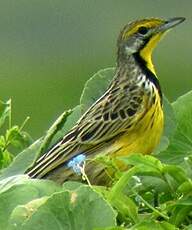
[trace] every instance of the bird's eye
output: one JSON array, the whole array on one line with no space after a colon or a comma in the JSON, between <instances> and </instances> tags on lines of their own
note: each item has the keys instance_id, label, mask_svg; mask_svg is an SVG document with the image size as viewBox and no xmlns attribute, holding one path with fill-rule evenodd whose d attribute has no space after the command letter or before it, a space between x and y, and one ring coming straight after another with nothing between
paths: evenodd
<instances>
[{"instance_id":1,"label":"bird's eye","mask_svg":"<svg viewBox=\"0 0 192 230\"><path fill-rule=\"evenodd\" d=\"M143 26L142 26L138 29L138 33L142 35L143 35L147 34L148 30L148 28Z\"/></svg>"}]
</instances>

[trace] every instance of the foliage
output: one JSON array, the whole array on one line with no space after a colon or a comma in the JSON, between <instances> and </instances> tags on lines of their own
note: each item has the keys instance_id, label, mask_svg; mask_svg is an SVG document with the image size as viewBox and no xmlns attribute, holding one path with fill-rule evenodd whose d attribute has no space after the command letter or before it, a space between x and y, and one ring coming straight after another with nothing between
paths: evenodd
<instances>
[{"instance_id":1,"label":"foliage","mask_svg":"<svg viewBox=\"0 0 192 230\"><path fill-rule=\"evenodd\" d=\"M161 230L192 229L192 108L192 91L186 94L177 99L174 103L170 104L164 97L165 126L164 133L160 144L155 151L153 155L145 156L137 153L120 159L131 169L125 172L117 172L116 178L114 184L109 188L98 186L90 186L75 182L65 182L62 187L51 181L32 179L23 174L27 168L31 166L36 158L41 154L52 144L69 130L75 123L83 112L101 95L108 85L113 75L114 68L109 68L98 72L87 82L80 100L80 104L72 110L63 113L47 132L45 136L41 138L26 148L30 139L26 138L25 133L22 131L23 127L11 126L10 124L5 134L0 137L0 167L5 169L1 171L0 182L0 229L15 230L41 229L102 230L142 230L153 229ZM5 103L0 102L0 127L5 123L7 118L10 120L11 103L9 101ZM17 148L24 149L11 162ZM9 147L14 147L11 154Z\"/></svg>"},{"instance_id":2,"label":"foliage","mask_svg":"<svg viewBox=\"0 0 192 230\"><path fill-rule=\"evenodd\" d=\"M13 125L12 126L11 107L11 100L6 101L8 102L4 102L0 101L0 127L1 131L0 136L0 169L1 169L8 166L11 162L16 154L23 149L25 149L32 141L32 140L29 135L25 132L23 130L24 127L29 118L26 119L21 126ZM3 128L7 130L5 132L3 135Z\"/></svg>"}]
</instances>

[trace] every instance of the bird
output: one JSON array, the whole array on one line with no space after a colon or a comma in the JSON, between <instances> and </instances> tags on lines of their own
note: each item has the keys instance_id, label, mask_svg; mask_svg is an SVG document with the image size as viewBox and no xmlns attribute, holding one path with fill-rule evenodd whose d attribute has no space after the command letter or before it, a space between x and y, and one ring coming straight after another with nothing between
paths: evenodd
<instances>
[{"instance_id":1,"label":"bird","mask_svg":"<svg viewBox=\"0 0 192 230\"><path fill-rule=\"evenodd\" d=\"M118 36L117 43L117 60L114 75L108 87L102 96L95 101L90 107L81 117L74 126L66 135L42 155L27 171L28 176L32 178L40 178L53 180L60 184L68 180L82 180L82 174L86 175L90 183L98 185L105 185L111 183L115 169L108 170L105 165L96 160L98 155L103 155L108 157L114 161L122 171L127 169L119 157L124 157L134 153L151 154L160 141L163 130L164 123L163 102L163 96L160 84L152 60L152 52L165 33L186 19L183 17L175 17L170 19L152 18L148 18L136 20L125 25Z\"/></svg>"}]
</instances>

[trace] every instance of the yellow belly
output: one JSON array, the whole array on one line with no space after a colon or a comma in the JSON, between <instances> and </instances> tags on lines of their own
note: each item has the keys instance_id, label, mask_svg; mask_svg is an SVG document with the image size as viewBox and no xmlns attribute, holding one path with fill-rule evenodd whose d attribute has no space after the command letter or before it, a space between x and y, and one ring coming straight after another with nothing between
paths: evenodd
<instances>
[{"instance_id":1,"label":"yellow belly","mask_svg":"<svg viewBox=\"0 0 192 230\"><path fill-rule=\"evenodd\" d=\"M159 143L162 134L164 122L162 107L161 106L159 102L158 105L153 105L148 111L145 115L136 125L133 129L123 135L123 136L119 137L114 144L114 149L119 149L113 154L116 156L125 156L132 153L137 153L148 154L152 153L154 149Z\"/></svg>"},{"instance_id":2,"label":"yellow belly","mask_svg":"<svg viewBox=\"0 0 192 230\"><path fill-rule=\"evenodd\" d=\"M108 148L107 148L105 152L116 161L117 166L122 170L127 170L127 166L118 158L121 156L126 156L133 153L149 154L153 152L154 148L158 145L162 134L164 121L163 117L163 113L161 105L153 105L148 111L145 115L142 120L138 121L138 123L134 126L132 130L128 130L128 132L122 136L121 136ZM101 164L98 168L98 164L94 165L94 162L91 162L90 165L86 165L86 172L91 183L103 185L110 184L112 176L117 170L113 168L104 169L106 168ZM152 120L152 118L154 112L154 116Z\"/></svg>"}]
</instances>

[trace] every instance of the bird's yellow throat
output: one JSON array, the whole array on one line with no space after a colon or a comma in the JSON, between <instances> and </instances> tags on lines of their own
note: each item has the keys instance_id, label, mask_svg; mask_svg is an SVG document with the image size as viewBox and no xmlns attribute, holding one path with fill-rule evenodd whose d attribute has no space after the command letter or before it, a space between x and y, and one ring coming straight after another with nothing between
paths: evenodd
<instances>
[{"instance_id":1,"label":"bird's yellow throat","mask_svg":"<svg viewBox=\"0 0 192 230\"><path fill-rule=\"evenodd\" d=\"M156 73L154 66L152 62L152 53L157 44L162 37L163 35L163 33L159 33L159 34L154 35L150 40L144 47L144 48L140 50L140 55L143 59L144 60L146 61L147 68L156 76L157 76Z\"/></svg>"}]
</instances>

